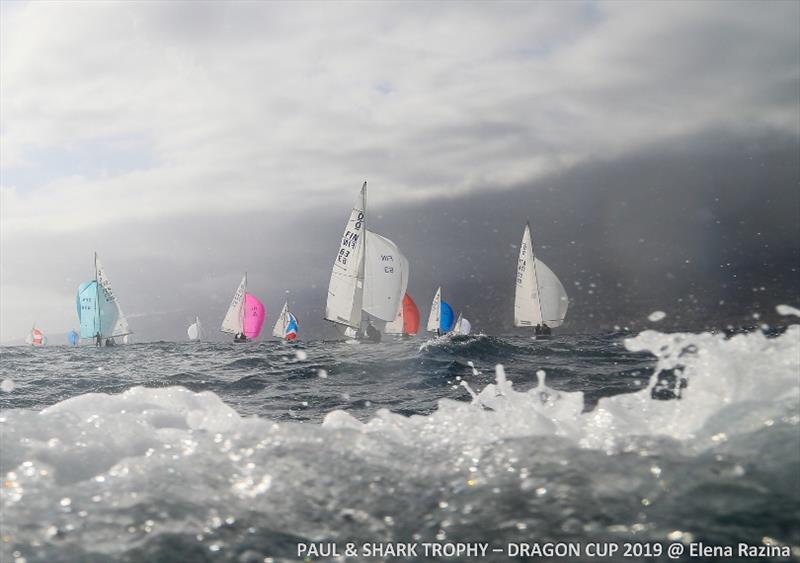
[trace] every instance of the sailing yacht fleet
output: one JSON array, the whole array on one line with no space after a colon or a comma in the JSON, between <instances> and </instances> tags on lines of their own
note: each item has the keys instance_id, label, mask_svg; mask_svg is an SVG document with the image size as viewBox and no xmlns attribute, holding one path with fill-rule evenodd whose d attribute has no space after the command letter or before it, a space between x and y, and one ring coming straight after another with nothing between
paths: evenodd
<instances>
[{"instance_id":1,"label":"sailing yacht fleet","mask_svg":"<svg viewBox=\"0 0 800 563\"><path fill-rule=\"evenodd\" d=\"M395 242L369 228L367 208L367 183L364 182L348 218L331 271L324 318L339 327L344 336L352 339L379 342L383 335L410 336L420 332L420 311L407 290L409 275L409 261ZM568 309L568 297L563 285L554 272L535 255L530 226L526 224L523 233L517 266L514 311L514 327L533 329L537 337L549 335L550 329L563 324ZM68 343L76 346L81 339L92 341L98 346L115 344L118 340L125 341L132 332L102 264L95 252L93 278L80 284L77 293L78 331L72 330L68 336ZM221 332L232 335L235 343L258 339L267 316L266 308L259 298L247 291L247 277L245 273L233 296L220 328ZM444 300L443 288L439 286L434 295L425 329L436 335L458 336L471 334L471 322L460 313L456 316L453 307ZM289 341L299 337L299 325L286 300L273 328L272 336ZM190 341L201 341L208 338L198 315L186 330ZM33 346L43 346L47 340L42 331L34 325L26 340Z\"/></svg>"}]
</instances>

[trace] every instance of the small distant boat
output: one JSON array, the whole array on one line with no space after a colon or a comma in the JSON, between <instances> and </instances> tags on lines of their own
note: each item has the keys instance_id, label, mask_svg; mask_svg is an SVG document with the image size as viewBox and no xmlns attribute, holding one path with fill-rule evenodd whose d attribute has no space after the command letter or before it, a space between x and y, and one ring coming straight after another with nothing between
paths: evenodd
<instances>
[{"instance_id":1,"label":"small distant boat","mask_svg":"<svg viewBox=\"0 0 800 563\"><path fill-rule=\"evenodd\" d=\"M79 338L79 333L73 329L68 333L67 338L68 345L75 346L78 344Z\"/></svg>"},{"instance_id":2,"label":"small distant boat","mask_svg":"<svg viewBox=\"0 0 800 563\"><path fill-rule=\"evenodd\" d=\"M187 333L189 340L195 341L199 341L205 339L205 334L202 325L197 315L194 322L187 328Z\"/></svg>"},{"instance_id":3,"label":"small distant boat","mask_svg":"<svg viewBox=\"0 0 800 563\"><path fill-rule=\"evenodd\" d=\"M80 337L86 339L94 339L97 345L113 345L115 337L124 337L132 333L128 325L127 320L111 287L110 281L104 270L96 253L95 254L95 279L83 283L79 286L77 296L77 308L80 325Z\"/></svg>"},{"instance_id":4,"label":"small distant boat","mask_svg":"<svg viewBox=\"0 0 800 563\"><path fill-rule=\"evenodd\" d=\"M468 335L471 331L471 323L459 313L458 317L453 325L451 332L456 335Z\"/></svg>"},{"instance_id":5,"label":"small distant boat","mask_svg":"<svg viewBox=\"0 0 800 563\"><path fill-rule=\"evenodd\" d=\"M43 346L47 344L47 339L43 332L38 328L34 325L29 333L26 338L26 343L33 346Z\"/></svg>"},{"instance_id":6,"label":"small distant boat","mask_svg":"<svg viewBox=\"0 0 800 563\"><path fill-rule=\"evenodd\" d=\"M297 338L299 329L296 317L288 311L288 301L286 301L283 307L279 317L276 322L273 329L273 336L290 341Z\"/></svg>"},{"instance_id":7,"label":"small distant boat","mask_svg":"<svg viewBox=\"0 0 800 563\"><path fill-rule=\"evenodd\" d=\"M221 327L220 332L234 334L234 342L239 343L254 339L258 337L266 317L266 309L260 300L246 291L247 285L247 274L245 274L232 300Z\"/></svg>"},{"instance_id":8,"label":"small distant boat","mask_svg":"<svg viewBox=\"0 0 800 563\"><path fill-rule=\"evenodd\" d=\"M564 321L568 306L568 298L563 285L554 272L540 260L535 258L529 222L525 227L520 248L516 281L514 326L537 328L537 336L548 337L551 328L561 326Z\"/></svg>"},{"instance_id":9,"label":"small distant boat","mask_svg":"<svg viewBox=\"0 0 800 563\"><path fill-rule=\"evenodd\" d=\"M438 335L446 333L452 329L454 321L454 313L452 307L442 299L442 289L440 285L433 299L426 328L430 332L434 332Z\"/></svg>"},{"instance_id":10,"label":"small distant boat","mask_svg":"<svg viewBox=\"0 0 800 563\"><path fill-rule=\"evenodd\" d=\"M407 286L409 269L408 261L394 242L366 228L366 182L364 182L340 241L340 245L332 270L329 284L325 318L344 327L345 336L377 342L381 341L381 330L387 323L395 320Z\"/></svg>"},{"instance_id":11,"label":"small distant boat","mask_svg":"<svg viewBox=\"0 0 800 563\"><path fill-rule=\"evenodd\" d=\"M384 334L408 336L418 334L420 323L420 314L417 306L409 294L405 293L402 304L394 321L386 325Z\"/></svg>"}]
</instances>

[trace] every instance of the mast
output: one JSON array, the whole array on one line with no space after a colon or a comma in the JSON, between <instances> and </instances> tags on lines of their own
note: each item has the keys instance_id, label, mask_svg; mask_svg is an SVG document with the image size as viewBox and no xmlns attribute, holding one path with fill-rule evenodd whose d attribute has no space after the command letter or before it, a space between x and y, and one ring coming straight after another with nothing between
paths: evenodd
<instances>
[{"instance_id":1,"label":"mast","mask_svg":"<svg viewBox=\"0 0 800 563\"><path fill-rule=\"evenodd\" d=\"M97 263L97 253L95 250L94 255L94 268L95 274L94 278L95 282L96 295L95 312L97 320L98 325L96 328L102 339L102 327L100 321L100 296L98 276Z\"/></svg>"},{"instance_id":2,"label":"mast","mask_svg":"<svg viewBox=\"0 0 800 563\"><path fill-rule=\"evenodd\" d=\"M246 313L245 311L245 307L247 288L247 272L245 272L244 279L244 290L242 296L242 300L241 304L239 317L240 321L240 332L244 335L244 318Z\"/></svg>"},{"instance_id":3,"label":"mast","mask_svg":"<svg viewBox=\"0 0 800 563\"><path fill-rule=\"evenodd\" d=\"M362 198L363 220L362 237L363 235L363 250L359 267L357 282L357 286L360 284L362 290L361 293L361 303L359 304L360 316L358 329L360 330L362 327L364 319L363 304L364 297L365 267L366 258L367 254L366 250L367 246L367 189L367 181L365 180L362 186Z\"/></svg>"}]
</instances>

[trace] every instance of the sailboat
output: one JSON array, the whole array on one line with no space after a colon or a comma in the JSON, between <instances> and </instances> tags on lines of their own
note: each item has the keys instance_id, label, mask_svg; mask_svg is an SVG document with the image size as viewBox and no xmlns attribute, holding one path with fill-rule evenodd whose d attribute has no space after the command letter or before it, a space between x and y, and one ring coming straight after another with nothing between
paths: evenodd
<instances>
[{"instance_id":1,"label":"sailboat","mask_svg":"<svg viewBox=\"0 0 800 563\"><path fill-rule=\"evenodd\" d=\"M468 335L471 331L471 324L460 312L451 330L452 334L457 335Z\"/></svg>"},{"instance_id":2,"label":"sailboat","mask_svg":"<svg viewBox=\"0 0 800 563\"><path fill-rule=\"evenodd\" d=\"M224 333L234 334L234 342L245 342L258 337L266 317L266 309L260 300L246 291L247 285L247 275L246 272L235 293L220 329Z\"/></svg>"},{"instance_id":3,"label":"sailboat","mask_svg":"<svg viewBox=\"0 0 800 563\"><path fill-rule=\"evenodd\" d=\"M442 289L440 285L433 299L426 328L430 332L436 332L437 335L449 332L453 326L454 314L452 307L448 303L444 302L441 295Z\"/></svg>"},{"instance_id":4,"label":"sailboat","mask_svg":"<svg viewBox=\"0 0 800 563\"><path fill-rule=\"evenodd\" d=\"M557 327L561 325L565 318L568 306L568 298L562 283L549 267L535 257L529 222L525 227L520 248L516 281L514 325L518 327L534 327L539 325L551 327Z\"/></svg>"},{"instance_id":5,"label":"sailboat","mask_svg":"<svg viewBox=\"0 0 800 563\"><path fill-rule=\"evenodd\" d=\"M409 294L405 293L402 304L394 321L386 325L385 330L385 334L409 336L418 333L420 322L420 314L417 306Z\"/></svg>"},{"instance_id":6,"label":"sailboat","mask_svg":"<svg viewBox=\"0 0 800 563\"><path fill-rule=\"evenodd\" d=\"M79 338L79 333L75 330L73 329L68 333L67 338L68 344L72 346L76 346L78 344Z\"/></svg>"},{"instance_id":7,"label":"sailboat","mask_svg":"<svg viewBox=\"0 0 800 563\"><path fill-rule=\"evenodd\" d=\"M26 338L26 343L33 346L43 346L47 344L47 339L43 332L38 328L34 325Z\"/></svg>"},{"instance_id":8,"label":"sailboat","mask_svg":"<svg viewBox=\"0 0 800 563\"><path fill-rule=\"evenodd\" d=\"M273 336L289 341L297 338L299 329L296 318L288 309L288 301L286 301L283 307L279 317L276 322L273 329Z\"/></svg>"},{"instance_id":9,"label":"sailboat","mask_svg":"<svg viewBox=\"0 0 800 563\"><path fill-rule=\"evenodd\" d=\"M105 345L113 345L115 337L124 337L132 332L112 289L110 281L104 270L96 252L94 256L95 274L94 279L80 284L77 294L77 307L80 326L80 337L86 339L95 339L97 345L101 345L105 341Z\"/></svg>"},{"instance_id":10,"label":"sailboat","mask_svg":"<svg viewBox=\"0 0 800 563\"><path fill-rule=\"evenodd\" d=\"M199 341L205 338L206 336L201 323L197 315L194 322L187 328L187 333L189 340L195 341L195 340Z\"/></svg>"},{"instance_id":11,"label":"sailboat","mask_svg":"<svg viewBox=\"0 0 800 563\"><path fill-rule=\"evenodd\" d=\"M409 262L392 240L366 229L366 182L364 182L345 228L334 263L329 284L325 318L344 327L346 335L352 338L367 338L373 341L381 341L380 329L396 318L408 283Z\"/></svg>"}]
</instances>

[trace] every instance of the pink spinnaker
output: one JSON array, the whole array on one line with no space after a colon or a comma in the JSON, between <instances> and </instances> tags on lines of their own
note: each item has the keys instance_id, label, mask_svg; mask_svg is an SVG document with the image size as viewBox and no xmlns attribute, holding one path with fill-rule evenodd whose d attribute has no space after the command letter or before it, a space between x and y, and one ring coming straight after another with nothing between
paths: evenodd
<instances>
[{"instance_id":1,"label":"pink spinnaker","mask_svg":"<svg viewBox=\"0 0 800 563\"><path fill-rule=\"evenodd\" d=\"M266 317L266 310L262 302L250 293L245 293L244 306L244 333L247 338L253 339L258 337Z\"/></svg>"}]
</instances>

